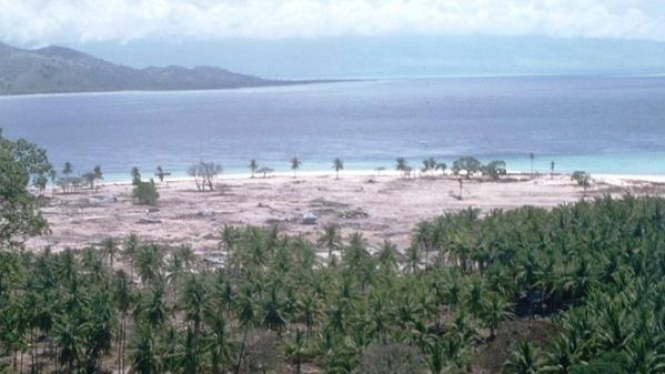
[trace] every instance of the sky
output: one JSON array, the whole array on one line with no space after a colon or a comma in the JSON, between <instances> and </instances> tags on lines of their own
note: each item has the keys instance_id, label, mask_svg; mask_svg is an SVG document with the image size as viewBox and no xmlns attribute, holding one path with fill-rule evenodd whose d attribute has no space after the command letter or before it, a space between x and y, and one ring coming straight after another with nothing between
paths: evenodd
<instances>
[{"instance_id":1,"label":"sky","mask_svg":"<svg viewBox=\"0 0 665 374\"><path fill-rule=\"evenodd\" d=\"M148 39L203 40L233 38L266 39L339 37L344 36L429 35L462 35L475 34L499 36L533 35L572 38L609 38L665 41L665 0L0 0L0 37L6 42L25 44L81 43L106 41L125 42Z\"/></svg>"},{"instance_id":2,"label":"sky","mask_svg":"<svg viewBox=\"0 0 665 374\"><path fill-rule=\"evenodd\" d=\"M211 65L271 78L356 78L494 74L569 73L594 71L665 71L665 0L0 0L0 41L29 48L55 44L69 46L111 61L140 68L151 65Z\"/></svg>"}]
</instances>

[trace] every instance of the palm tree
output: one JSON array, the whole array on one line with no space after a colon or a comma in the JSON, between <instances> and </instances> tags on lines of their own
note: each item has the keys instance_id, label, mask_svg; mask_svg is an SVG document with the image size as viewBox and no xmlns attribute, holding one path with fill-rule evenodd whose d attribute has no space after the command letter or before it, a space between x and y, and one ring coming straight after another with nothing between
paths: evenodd
<instances>
[{"instance_id":1,"label":"palm tree","mask_svg":"<svg viewBox=\"0 0 665 374\"><path fill-rule=\"evenodd\" d=\"M296 368L296 374L301 374L301 368L303 356L305 355L307 345L305 336L300 329L296 329L295 333L284 343L284 352L286 356L293 362Z\"/></svg>"},{"instance_id":2,"label":"palm tree","mask_svg":"<svg viewBox=\"0 0 665 374\"><path fill-rule=\"evenodd\" d=\"M396 159L396 170L401 172L401 177L404 178L405 176L406 171L409 169L408 164L405 158L401 157L400 157Z\"/></svg>"},{"instance_id":3,"label":"palm tree","mask_svg":"<svg viewBox=\"0 0 665 374\"><path fill-rule=\"evenodd\" d=\"M158 178L160 182L162 182L164 181L165 173L161 165L158 165L156 169L156 173L155 173Z\"/></svg>"},{"instance_id":4,"label":"palm tree","mask_svg":"<svg viewBox=\"0 0 665 374\"><path fill-rule=\"evenodd\" d=\"M504 366L508 373L513 374L539 374L541 369L542 363L538 350L531 343L523 342L517 345L517 349L504 365Z\"/></svg>"},{"instance_id":5,"label":"palm tree","mask_svg":"<svg viewBox=\"0 0 665 374\"><path fill-rule=\"evenodd\" d=\"M98 165L93 168L93 174L95 179L98 180L103 180L103 173L101 169L101 166Z\"/></svg>"},{"instance_id":6,"label":"palm tree","mask_svg":"<svg viewBox=\"0 0 665 374\"><path fill-rule=\"evenodd\" d=\"M490 329L490 340L494 340L496 330L501 322L506 319L512 317L512 313L509 312L509 304L505 303L497 294L492 294L482 307L481 312L481 318L485 327Z\"/></svg>"},{"instance_id":7,"label":"palm tree","mask_svg":"<svg viewBox=\"0 0 665 374\"><path fill-rule=\"evenodd\" d=\"M378 262L380 269L391 274L398 269L398 261L397 257L399 253L398 252L396 246L389 241L385 240L382 245L378 253Z\"/></svg>"},{"instance_id":8,"label":"palm tree","mask_svg":"<svg viewBox=\"0 0 665 374\"><path fill-rule=\"evenodd\" d=\"M287 323L285 316L285 309L286 307L285 302L279 292L277 286L273 284L270 288L267 297L262 304L263 318L262 323L264 327L277 332L278 336L280 337Z\"/></svg>"},{"instance_id":9,"label":"palm tree","mask_svg":"<svg viewBox=\"0 0 665 374\"><path fill-rule=\"evenodd\" d=\"M201 333L201 325L204 319L204 314L210 301L210 293L204 282L199 277L193 276L188 277L183 290L180 306L184 312L185 320L192 324L194 337L198 343Z\"/></svg>"},{"instance_id":10,"label":"palm tree","mask_svg":"<svg viewBox=\"0 0 665 374\"><path fill-rule=\"evenodd\" d=\"M333 161L333 169L335 169L336 173L336 179L339 179L339 171L344 169L344 165L343 161L339 158L335 158Z\"/></svg>"},{"instance_id":11,"label":"palm tree","mask_svg":"<svg viewBox=\"0 0 665 374\"><path fill-rule=\"evenodd\" d=\"M437 163L435 159L432 157L426 158L428 159L423 160L423 167L422 169L423 173L433 172L436 168L437 167Z\"/></svg>"},{"instance_id":12,"label":"palm tree","mask_svg":"<svg viewBox=\"0 0 665 374\"><path fill-rule=\"evenodd\" d=\"M446 358L443 344L439 342L434 343L427 348L427 355L425 361L429 370L431 374L442 374L446 365Z\"/></svg>"},{"instance_id":13,"label":"palm tree","mask_svg":"<svg viewBox=\"0 0 665 374\"><path fill-rule=\"evenodd\" d=\"M237 317L238 322L243 329L243 337L241 345L236 368L235 373L239 374L244 356L248 333L251 328L256 324L258 312L256 307L252 289L246 286L245 286L238 298L236 306L237 310Z\"/></svg>"},{"instance_id":14,"label":"palm tree","mask_svg":"<svg viewBox=\"0 0 665 374\"><path fill-rule=\"evenodd\" d=\"M131 359L132 360L131 365L130 374L160 374L162 366L159 357L157 348L155 342L155 333L148 324L142 324L138 326L135 336L134 348Z\"/></svg>"},{"instance_id":15,"label":"palm tree","mask_svg":"<svg viewBox=\"0 0 665 374\"><path fill-rule=\"evenodd\" d=\"M231 340L231 335L227 329L227 324L223 317L215 310L209 310L207 314L208 324L210 327L210 332L207 338L207 347L210 357L210 365L212 373L222 373L225 365L227 365L231 362L231 358L233 346L233 342Z\"/></svg>"},{"instance_id":16,"label":"palm tree","mask_svg":"<svg viewBox=\"0 0 665 374\"><path fill-rule=\"evenodd\" d=\"M531 162L531 173L533 176L534 172L534 166L535 154L532 152L529 153L529 158Z\"/></svg>"},{"instance_id":17,"label":"palm tree","mask_svg":"<svg viewBox=\"0 0 665 374\"><path fill-rule=\"evenodd\" d=\"M139 168L135 166L134 168L133 166L130 172L132 179L132 183L136 185L137 183L141 181L141 174Z\"/></svg>"},{"instance_id":18,"label":"palm tree","mask_svg":"<svg viewBox=\"0 0 665 374\"><path fill-rule=\"evenodd\" d=\"M251 178L254 178L255 174L255 173L259 168L259 166L256 160L255 159L251 159L248 168L250 169L251 173Z\"/></svg>"},{"instance_id":19,"label":"palm tree","mask_svg":"<svg viewBox=\"0 0 665 374\"><path fill-rule=\"evenodd\" d=\"M119 250L119 246L117 241L113 237L108 237L102 241L102 248L104 252L108 257L109 265L113 272L114 266L114 259L117 255Z\"/></svg>"},{"instance_id":20,"label":"palm tree","mask_svg":"<svg viewBox=\"0 0 665 374\"><path fill-rule=\"evenodd\" d=\"M130 264L130 281L133 282L134 274L136 259L141 243L139 237L134 233L129 234L123 244L123 251L122 255Z\"/></svg>"},{"instance_id":21,"label":"palm tree","mask_svg":"<svg viewBox=\"0 0 665 374\"><path fill-rule=\"evenodd\" d=\"M143 283L148 284L157 279L161 272L163 264L163 251L159 246L152 244L143 245L138 248L135 258L134 266L136 267L137 273Z\"/></svg>"},{"instance_id":22,"label":"palm tree","mask_svg":"<svg viewBox=\"0 0 665 374\"><path fill-rule=\"evenodd\" d=\"M296 176L296 172L300 167L302 164L302 163L297 157L293 157L290 161L291 167L294 173L294 179Z\"/></svg>"},{"instance_id":23,"label":"palm tree","mask_svg":"<svg viewBox=\"0 0 665 374\"><path fill-rule=\"evenodd\" d=\"M311 292L304 293L300 298L296 303L296 310L298 317L301 322L305 324L308 334L312 335L311 334L316 323L321 313L321 306L319 301L317 297Z\"/></svg>"},{"instance_id":24,"label":"palm tree","mask_svg":"<svg viewBox=\"0 0 665 374\"><path fill-rule=\"evenodd\" d=\"M317 241L317 245L323 246L328 249L328 262L332 261L333 253L334 251L339 250L342 246L342 240L341 235L339 231L339 226L335 224L329 224L324 226L323 232L319 237Z\"/></svg>"},{"instance_id":25,"label":"palm tree","mask_svg":"<svg viewBox=\"0 0 665 374\"><path fill-rule=\"evenodd\" d=\"M65 162L62 172L63 175L65 175L65 192L69 192L69 191L71 180L70 176L73 172L73 167L72 163L69 162Z\"/></svg>"},{"instance_id":26,"label":"palm tree","mask_svg":"<svg viewBox=\"0 0 665 374\"><path fill-rule=\"evenodd\" d=\"M82 329L83 325L79 321L73 320L74 316L68 316L64 315L56 324L55 334L56 336L56 340L60 350L59 357L59 365L67 365L68 371L69 373L73 373L76 367L79 365L82 353L83 345L83 333Z\"/></svg>"},{"instance_id":27,"label":"palm tree","mask_svg":"<svg viewBox=\"0 0 665 374\"><path fill-rule=\"evenodd\" d=\"M546 373L557 374L567 374L571 373L571 368L581 362L580 351L577 347L576 348L564 334L553 342L551 350L546 355L546 359L542 371Z\"/></svg>"},{"instance_id":28,"label":"palm tree","mask_svg":"<svg viewBox=\"0 0 665 374\"><path fill-rule=\"evenodd\" d=\"M120 319L118 335L118 360L117 358L119 374L124 372L126 339L126 318L130 308L134 305L135 297L131 289L131 279L122 269L116 273L113 285L113 300L120 315Z\"/></svg>"}]
</instances>

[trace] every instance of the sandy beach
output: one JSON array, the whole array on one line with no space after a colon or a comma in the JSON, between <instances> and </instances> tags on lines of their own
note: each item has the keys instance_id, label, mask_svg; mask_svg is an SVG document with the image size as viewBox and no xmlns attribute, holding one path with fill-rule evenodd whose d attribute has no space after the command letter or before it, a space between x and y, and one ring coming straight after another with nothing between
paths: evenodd
<instances>
[{"instance_id":1,"label":"sandy beach","mask_svg":"<svg viewBox=\"0 0 665 374\"><path fill-rule=\"evenodd\" d=\"M587 194L566 175L548 176L508 175L499 182L479 179L463 180L461 200L459 177L441 175L404 179L394 172L342 172L338 180L332 171L299 173L295 179L291 173L252 178L247 175L224 176L217 179L214 192L198 192L192 180L182 179L158 183L160 198L157 207L134 205L131 198L132 185L125 183L107 184L73 194L45 192L51 199L42 209L51 226L52 234L28 240L26 247L35 251L49 244L57 251L69 246L75 248L98 242L105 237L123 237L134 232L145 240L174 245L188 243L199 253L218 250L219 229L225 225L279 225L284 233L301 234L307 239L316 240L324 224L334 223L340 225L344 236L357 231L363 233L370 246L376 246L388 238L402 249L409 244L410 234L417 223L443 213L473 207L486 211L497 208L509 209L524 205L551 207L583 198L609 194L617 196L627 193L638 194L665 194L665 178L640 176L597 175ZM315 225L304 225L301 218L309 212L318 217Z\"/></svg>"}]
</instances>

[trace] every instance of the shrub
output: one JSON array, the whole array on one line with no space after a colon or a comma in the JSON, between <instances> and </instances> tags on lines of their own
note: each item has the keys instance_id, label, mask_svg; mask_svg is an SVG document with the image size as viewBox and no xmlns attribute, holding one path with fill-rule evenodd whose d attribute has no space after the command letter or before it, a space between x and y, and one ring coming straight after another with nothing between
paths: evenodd
<instances>
[{"instance_id":1,"label":"shrub","mask_svg":"<svg viewBox=\"0 0 665 374\"><path fill-rule=\"evenodd\" d=\"M571 177L572 180L576 181L579 186L583 187L585 191L590 185L590 174L584 171L574 171Z\"/></svg>"},{"instance_id":2,"label":"shrub","mask_svg":"<svg viewBox=\"0 0 665 374\"><path fill-rule=\"evenodd\" d=\"M466 156L458 159L454 161L452 168L454 174L457 175L462 171L466 171L466 177L470 179L471 175L481 170L481 164L479 160L474 157Z\"/></svg>"},{"instance_id":3,"label":"shrub","mask_svg":"<svg viewBox=\"0 0 665 374\"><path fill-rule=\"evenodd\" d=\"M494 180L498 180L501 176L506 174L506 165L504 161L500 160L495 160L490 162L486 165L482 167L483 174L490 176Z\"/></svg>"},{"instance_id":4,"label":"shrub","mask_svg":"<svg viewBox=\"0 0 665 374\"><path fill-rule=\"evenodd\" d=\"M133 197L134 201L141 205L156 205L159 195L157 190L153 178L149 182L135 181L133 192Z\"/></svg>"}]
</instances>

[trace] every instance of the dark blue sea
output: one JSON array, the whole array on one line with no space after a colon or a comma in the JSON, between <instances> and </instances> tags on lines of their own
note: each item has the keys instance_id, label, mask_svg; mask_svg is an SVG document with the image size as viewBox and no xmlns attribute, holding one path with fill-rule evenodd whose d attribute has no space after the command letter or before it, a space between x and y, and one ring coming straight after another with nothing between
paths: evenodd
<instances>
[{"instance_id":1,"label":"dark blue sea","mask_svg":"<svg viewBox=\"0 0 665 374\"><path fill-rule=\"evenodd\" d=\"M530 170L529 152L535 153L535 169L546 172L553 160L558 171L585 170L594 173L641 174L665 174L665 77L626 76L584 77L557 77L465 78L369 81L215 91L143 92L19 96L0 98L0 126L8 138L23 137L46 148L53 162L59 166L69 160L81 174L99 164L110 179L127 179L131 166L137 166L151 174L158 164L179 175L193 162L204 160L220 162L228 173L247 172L246 165L251 158L278 171L289 169L288 160L295 155L301 159L305 170L329 170L332 158L339 157L345 160L347 169L392 168L395 157L406 157L412 165L420 165L422 159L431 156L449 163L459 155L473 155L483 160L504 159L509 170Z\"/></svg>"}]
</instances>

